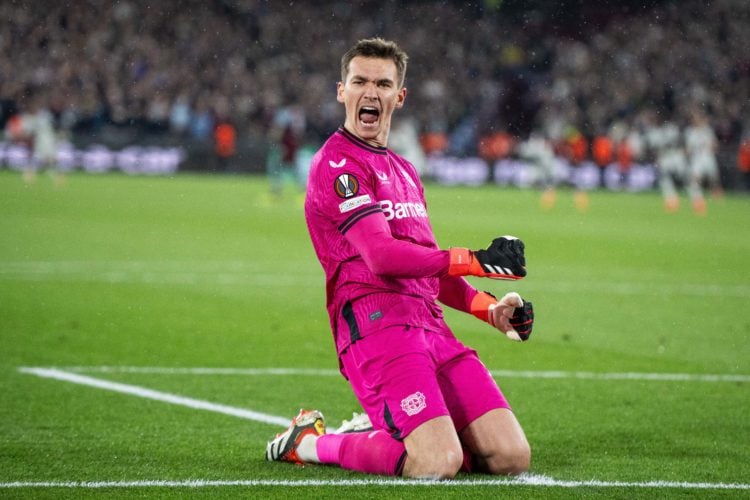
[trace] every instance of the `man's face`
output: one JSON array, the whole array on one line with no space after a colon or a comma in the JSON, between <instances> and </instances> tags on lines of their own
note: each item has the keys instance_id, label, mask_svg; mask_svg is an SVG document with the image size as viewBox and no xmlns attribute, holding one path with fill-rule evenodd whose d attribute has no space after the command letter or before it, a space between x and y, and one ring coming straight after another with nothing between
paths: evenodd
<instances>
[{"instance_id":1,"label":"man's face","mask_svg":"<svg viewBox=\"0 0 750 500\"><path fill-rule=\"evenodd\" d=\"M346 113L345 128L372 145L386 147L393 111L403 106L406 94L406 87L399 87L396 66L393 60L358 56L351 60L346 81L337 83L337 100L344 104Z\"/></svg>"}]
</instances>

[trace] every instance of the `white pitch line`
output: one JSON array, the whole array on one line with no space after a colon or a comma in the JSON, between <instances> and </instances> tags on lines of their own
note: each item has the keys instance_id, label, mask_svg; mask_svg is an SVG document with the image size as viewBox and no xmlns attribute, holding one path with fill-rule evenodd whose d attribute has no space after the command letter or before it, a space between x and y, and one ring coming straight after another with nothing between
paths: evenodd
<instances>
[{"instance_id":1,"label":"white pitch line","mask_svg":"<svg viewBox=\"0 0 750 500\"><path fill-rule=\"evenodd\" d=\"M621 372L552 371L505 370L490 370L493 376L499 378L575 379L598 380L630 380L653 381L692 382L707 382L711 383L726 382L750 383L750 375L736 374L699 374L677 373ZM260 376L266 375L277 376L322 376L326 377L339 376L339 371L334 369L292 368L244 368L186 367L106 366L75 366L56 368L67 372L82 373L120 373L143 374L176 375L215 375Z\"/></svg>"},{"instance_id":2,"label":"white pitch line","mask_svg":"<svg viewBox=\"0 0 750 500\"><path fill-rule=\"evenodd\" d=\"M286 427L291 423L289 419L249 410L182 396L165 392L157 391L138 386L109 381L72 373L52 368L20 367L20 372L34 375L45 378L49 378L97 388L173 404L201 410L205 410L264 423Z\"/></svg>"},{"instance_id":3,"label":"white pitch line","mask_svg":"<svg viewBox=\"0 0 750 500\"><path fill-rule=\"evenodd\" d=\"M561 480L539 475L529 475L511 479L490 479L434 481L401 479L296 480L164 480L118 481L93 481L89 482L67 481L14 482L0 483L0 488L8 489L29 488L62 488L79 489L122 488L195 488L218 487L313 487L330 486L335 487L370 486L447 488L464 487L503 486L512 487L519 486L542 487L575 488L589 487L595 488L690 489L697 490L750 490L750 484L742 483L713 483L703 482L653 481L636 482L588 480L587 481Z\"/></svg>"},{"instance_id":4,"label":"white pitch line","mask_svg":"<svg viewBox=\"0 0 750 500\"><path fill-rule=\"evenodd\" d=\"M247 368L215 367L169 367L125 366L71 366L67 367L55 367L65 371L79 373L116 373L174 375L226 375L259 376L265 375L276 376L290 375L295 376L340 376L340 371L333 369L298 368Z\"/></svg>"}]
</instances>

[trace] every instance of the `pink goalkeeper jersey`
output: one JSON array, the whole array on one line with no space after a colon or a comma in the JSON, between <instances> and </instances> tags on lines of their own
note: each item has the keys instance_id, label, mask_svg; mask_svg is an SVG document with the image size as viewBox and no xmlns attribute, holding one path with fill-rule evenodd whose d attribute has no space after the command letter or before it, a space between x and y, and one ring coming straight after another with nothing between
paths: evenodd
<instances>
[{"instance_id":1,"label":"pink goalkeeper jersey","mask_svg":"<svg viewBox=\"0 0 750 500\"><path fill-rule=\"evenodd\" d=\"M431 249L438 249L427 213L423 189L416 170L408 161L387 149L371 146L341 127L327 141L312 160L305 203L305 215L313 246L326 275L327 309L339 354L351 343L364 336L388 326L399 325L413 325L442 330L442 309L435 303L441 286L439 277L396 278L372 273L359 253L345 237L347 232L366 217L385 217L393 238L410 242Z\"/></svg>"}]
</instances>

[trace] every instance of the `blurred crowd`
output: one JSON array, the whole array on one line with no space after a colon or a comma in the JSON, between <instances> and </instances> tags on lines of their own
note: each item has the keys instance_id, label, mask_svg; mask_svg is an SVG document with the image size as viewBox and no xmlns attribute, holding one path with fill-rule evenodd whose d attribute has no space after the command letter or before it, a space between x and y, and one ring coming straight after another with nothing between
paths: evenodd
<instances>
[{"instance_id":1,"label":"blurred crowd","mask_svg":"<svg viewBox=\"0 0 750 500\"><path fill-rule=\"evenodd\" d=\"M747 50L750 4L743 0L698 0L651 2L649 8L625 9L626 2L561 2L559 10L575 4L576 12L541 11L537 6L506 13L502 2L365 1L167 0L122 0L114 3L98 0L17 0L0 3L0 126L6 129L14 114L48 110L61 130L89 133L104 126L141 127L156 133L172 133L195 140L214 140L217 125L230 123L239 137L267 136L280 114L292 109L304 115L305 141L320 142L343 121L343 112L334 98L340 56L356 39L378 35L396 40L411 56L407 79L408 103L398 117L411 126L428 152L439 150L458 155L502 156L519 140L538 133L558 145L585 138L589 147L599 135L620 140L653 121L669 120L685 127L694 113L704 114L721 143L736 144L750 129L750 54Z\"/></svg>"}]
</instances>

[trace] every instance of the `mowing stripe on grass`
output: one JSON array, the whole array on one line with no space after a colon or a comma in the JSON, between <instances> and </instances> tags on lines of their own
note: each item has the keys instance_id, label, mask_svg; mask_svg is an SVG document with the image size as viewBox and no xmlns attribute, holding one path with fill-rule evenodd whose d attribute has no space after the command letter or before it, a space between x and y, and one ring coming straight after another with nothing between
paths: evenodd
<instances>
[{"instance_id":1,"label":"mowing stripe on grass","mask_svg":"<svg viewBox=\"0 0 750 500\"><path fill-rule=\"evenodd\" d=\"M78 488L91 489L114 488L195 488L218 487L314 487L361 486L368 487L375 486L447 488L465 487L502 486L519 486L573 488L591 487L596 488L635 488L660 489L734 490L750 490L750 484L742 483L719 483L663 481L659 480L642 482L585 480L587 481L560 480L544 476L530 474L525 476L511 479L490 479L437 481L398 479L302 480L145 480L137 481L93 481L89 482L69 481L13 482L0 483L0 488L9 489L16 488Z\"/></svg>"},{"instance_id":2,"label":"mowing stripe on grass","mask_svg":"<svg viewBox=\"0 0 750 500\"><path fill-rule=\"evenodd\" d=\"M285 427L291 423L289 419L249 410L210 402L149 389L143 387L104 380L67 372L52 368L43 368L21 367L20 372L34 375L45 378L49 378L102 389L173 404L201 410L211 411L268 424L279 425Z\"/></svg>"},{"instance_id":3,"label":"mowing stripe on grass","mask_svg":"<svg viewBox=\"0 0 750 500\"><path fill-rule=\"evenodd\" d=\"M340 371L333 369L295 368L232 368L210 367L160 367L116 366L76 366L57 368L66 372L83 373L121 373L144 374L177 375L199 375L278 376L340 376ZM663 373L625 372L541 371L510 370L491 370L491 374L497 378L530 378L553 379L620 380L658 381L689 382L733 382L746 383L750 382L750 375L716 374Z\"/></svg>"},{"instance_id":4,"label":"mowing stripe on grass","mask_svg":"<svg viewBox=\"0 0 750 500\"><path fill-rule=\"evenodd\" d=\"M276 286L280 287L305 285L313 287L321 285L322 276L319 268L299 267L289 276L269 273L257 264L249 261L168 261L10 261L0 262L0 279L31 281L71 281L115 284L139 283L163 285ZM630 296L635 295L658 296L677 295L700 297L750 298L750 285L744 284L697 283L670 283L655 281L651 283L598 280L550 281L524 283L528 290L555 293L605 293Z\"/></svg>"},{"instance_id":5,"label":"mowing stripe on grass","mask_svg":"<svg viewBox=\"0 0 750 500\"><path fill-rule=\"evenodd\" d=\"M614 372L586 372L578 371L574 372L562 371L525 371L503 370L491 370L492 375L497 378L511 377L520 378L577 379L600 380L622 380L694 382L750 382L750 375L714 374L661 373L627 372L620 373Z\"/></svg>"}]
</instances>

